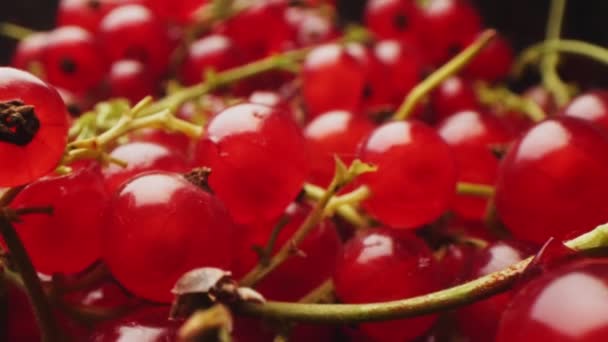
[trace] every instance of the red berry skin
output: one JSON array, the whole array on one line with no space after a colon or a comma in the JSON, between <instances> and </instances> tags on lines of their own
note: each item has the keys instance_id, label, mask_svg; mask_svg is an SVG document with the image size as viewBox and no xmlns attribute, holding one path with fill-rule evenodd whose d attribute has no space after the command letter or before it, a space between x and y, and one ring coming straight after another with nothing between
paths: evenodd
<instances>
[{"instance_id":1,"label":"red berry skin","mask_svg":"<svg viewBox=\"0 0 608 342\"><path fill-rule=\"evenodd\" d=\"M333 274L337 259L342 252L342 244L334 225L330 220L324 220L310 233L297 248L303 252L302 256L295 255L286 261L261 281L256 288L268 299L283 301L297 301L314 289L319 286ZM265 247L278 220L270 222L260 222L243 227L239 251L239 257L235 259L236 264L233 270L237 278L251 270L257 263L259 259L258 254L254 252L253 246ZM311 207L294 203L289 206L285 214L289 216L289 221L278 236L273 253L290 241L294 234L310 213Z\"/></svg>"},{"instance_id":2,"label":"red berry skin","mask_svg":"<svg viewBox=\"0 0 608 342\"><path fill-rule=\"evenodd\" d=\"M25 37L24 39L20 40L12 57L11 66L20 69L30 72L34 62L42 63L42 60L44 51L48 44L48 32L36 32Z\"/></svg>"},{"instance_id":3,"label":"red berry skin","mask_svg":"<svg viewBox=\"0 0 608 342\"><path fill-rule=\"evenodd\" d=\"M292 7L287 9L285 13L286 19L294 33L296 45L300 47L313 46L325 43L338 36L338 32L333 23L330 17L322 14L316 9L307 9L296 7Z\"/></svg>"},{"instance_id":4,"label":"red berry skin","mask_svg":"<svg viewBox=\"0 0 608 342\"><path fill-rule=\"evenodd\" d=\"M163 75L168 67L172 44L167 30L159 19L146 7L139 5L124 5L116 8L109 12L101 21L98 33L99 42L108 59L113 62L124 59L134 59L144 63L151 74L155 77Z\"/></svg>"},{"instance_id":5,"label":"red berry skin","mask_svg":"<svg viewBox=\"0 0 608 342\"><path fill-rule=\"evenodd\" d=\"M101 256L99 241L102 214L107 205L109 197L104 186L98 165L92 164L79 167L69 175L62 176L50 175L28 185L16 198L11 206L15 209L33 207L53 206L53 215L38 214L21 217L23 221L14 225L37 271L47 274L62 273L70 274L84 270Z\"/></svg>"},{"instance_id":6,"label":"red berry skin","mask_svg":"<svg viewBox=\"0 0 608 342\"><path fill-rule=\"evenodd\" d=\"M362 232L346 243L343 254L339 261L333 278L336 294L341 301L352 304L387 301L413 297L435 291L440 287L436 264L430 251L424 242L409 232L380 228ZM417 318L376 323L361 324L360 330L376 341L407 341L419 336L429 329L437 317L433 315L428 315Z\"/></svg>"},{"instance_id":7,"label":"red berry skin","mask_svg":"<svg viewBox=\"0 0 608 342\"><path fill-rule=\"evenodd\" d=\"M139 61L135 60L120 60L113 63L110 70L107 81L110 92L110 96L114 98L121 97L127 98L131 104L135 104L147 96L154 96L156 92L156 80L151 74L147 72L145 65Z\"/></svg>"},{"instance_id":8,"label":"red berry skin","mask_svg":"<svg viewBox=\"0 0 608 342\"><path fill-rule=\"evenodd\" d=\"M350 112L341 110L336 110L324 113L318 116L306 125L304 131L307 147L311 157L311 169L309 180L313 183L326 188L332 180L335 170L335 161L334 156L338 157L348 166L355 158L360 142L371 133L374 127L372 123Z\"/></svg>"},{"instance_id":9,"label":"red berry skin","mask_svg":"<svg viewBox=\"0 0 608 342\"><path fill-rule=\"evenodd\" d=\"M459 0L431 0L427 5L421 8L423 24L419 26L420 28L420 41L425 45L427 53L432 63L436 65L441 65L463 49L468 44L470 37L476 35L482 28L480 16L476 11L468 2Z\"/></svg>"},{"instance_id":10,"label":"red berry skin","mask_svg":"<svg viewBox=\"0 0 608 342\"><path fill-rule=\"evenodd\" d=\"M515 57L513 49L508 41L499 34L465 67L465 74L472 79L476 79L494 83L505 79L508 75L511 69ZM476 35L469 40L469 44L473 43L479 36Z\"/></svg>"},{"instance_id":11,"label":"red berry skin","mask_svg":"<svg viewBox=\"0 0 608 342\"><path fill-rule=\"evenodd\" d=\"M414 121L395 121L378 126L363 143L358 154L362 161L378 166L377 172L365 174L359 177L359 183L369 186L372 194L363 204L366 210L382 222L394 228L413 229L436 219L448 209L454 196L457 172L451 149L441 137L431 128L422 123Z\"/></svg>"},{"instance_id":12,"label":"red berry skin","mask_svg":"<svg viewBox=\"0 0 608 342\"><path fill-rule=\"evenodd\" d=\"M211 34L195 41L189 46L186 58L180 70L180 77L184 84L189 85L195 84L204 80L205 72L212 70L218 72L238 65L240 60L238 51L231 38L225 35L217 34Z\"/></svg>"},{"instance_id":13,"label":"red berry skin","mask_svg":"<svg viewBox=\"0 0 608 342\"><path fill-rule=\"evenodd\" d=\"M289 113L280 107L272 108L260 104L244 103L227 108L212 118L208 124L205 137L198 143L195 159L196 165L210 167L212 171L209 177L209 183L214 192L225 205L237 223L245 224L257 221L267 221L277 218L295 198L300 191L309 169L309 159L305 147L305 142L300 129L295 123Z\"/></svg>"},{"instance_id":14,"label":"red berry skin","mask_svg":"<svg viewBox=\"0 0 608 342\"><path fill-rule=\"evenodd\" d=\"M57 27L68 26L78 26L92 33L96 32L100 22L104 15L117 6L132 3L137 3L137 0L60 0L57 13Z\"/></svg>"},{"instance_id":15,"label":"red berry skin","mask_svg":"<svg viewBox=\"0 0 608 342\"><path fill-rule=\"evenodd\" d=\"M348 53L346 49L336 44L327 44L315 48L309 53L303 65L301 76L302 80L302 94L310 117L314 117L322 113L332 110L339 109L351 111L355 111L359 108L364 85L364 75L358 62Z\"/></svg>"},{"instance_id":16,"label":"red berry skin","mask_svg":"<svg viewBox=\"0 0 608 342\"><path fill-rule=\"evenodd\" d=\"M0 167L0 187L9 187L24 184L39 178L45 175L56 167L63 155L67 141L68 121L68 114L64 104L57 91L34 76L26 72L6 67L0 67L0 104L19 99L23 104L33 106L35 115L39 123L39 128L31 137L30 142L24 141L16 142L5 137L0 137L0 159L6 163L10 163L10 167ZM0 123L4 125L6 121L1 118Z\"/></svg>"},{"instance_id":17,"label":"red berry skin","mask_svg":"<svg viewBox=\"0 0 608 342\"><path fill-rule=\"evenodd\" d=\"M534 126L516 141L501 163L495 197L498 213L504 223L517 239L543 243L550 237L563 239L577 232L585 232L608 220L608 204L603 199L603 195L608 189L608 184L602 181L608 174L608 137L587 123L577 119L565 117L560 117L544 121Z\"/></svg>"},{"instance_id":18,"label":"red berry skin","mask_svg":"<svg viewBox=\"0 0 608 342\"><path fill-rule=\"evenodd\" d=\"M154 12L156 16L157 16L164 21L175 23L182 25L186 25L196 20L196 11L204 7L208 2L208 0L176 0L172 1L162 0L143 0L144 4Z\"/></svg>"},{"instance_id":19,"label":"red berry skin","mask_svg":"<svg viewBox=\"0 0 608 342\"><path fill-rule=\"evenodd\" d=\"M604 258L577 261L548 272L531 281L519 290L504 313L499 328L496 341L500 342L526 340L532 341L587 342L596 342L605 341L608 336L608 295L608 260Z\"/></svg>"},{"instance_id":20,"label":"red berry skin","mask_svg":"<svg viewBox=\"0 0 608 342\"><path fill-rule=\"evenodd\" d=\"M101 56L100 51L94 36L86 30L76 26L63 26L55 29L48 34L48 41L43 56L43 65L45 77L50 83L76 93L81 94L99 85L107 71L108 65L104 58Z\"/></svg>"},{"instance_id":21,"label":"red berry skin","mask_svg":"<svg viewBox=\"0 0 608 342\"><path fill-rule=\"evenodd\" d=\"M168 303L174 298L170 291L178 279L186 272L199 267L216 267L228 269L232 261L232 251L230 247L232 241L233 225L229 216L220 202L213 196L185 180L180 174L161 172L154 172L141 175L127 182L113 197L106 215L105 228L102 232L102 252L104 260L117 280L127 289L136 295L149 300Z\"/></svg>"},{"instance_id":22,"label":"red berry skin","mask_svg":"<svg viewBox=\"0 0 608 342\"><path fill-rule=\"evenodd\" d=\"M546 114L551 115L555 113L558 106L554 99L552 94L542 86L532 86L525 91L522 96L535 102Z\"/></svg>"},{"instance_id":23,"label":"red berry skin","mask_svg":"<svg viewBox=\"0 0 608 342\"><path fill-rule=\"evenodd\" d=\"M404 39L409 40L417 36L419 28L421 15L420 10L415 1L409 0L371 0L367 2L364 15L365 25L380 39Z\"/></svg>"},{"instance_id":24,"label":"red berry skin","mask_svg":"<svg viewBox=\"0 0 608 342\"><path fill-rule=\"evenodd\" d=\"M119 341L160 342L177 341L177 334L179 327L179 322L168 320L170 309L168 306L150 306L139 309L125 317L116 320L106 321L95 328L88 340L92 342Z\"/></svg>"},{"instance_id":25,"label":"red berry skin","mask_svg":"<svg viewBox=\"0 0 608 342\"><path fill-rule=\"evenodd\" d=\"M499 159L492 153L492 147L504 145L511 141L511 135L507 128L500 120L493 116L479 111L466 110L457 113L443 121L437 128L438 133L451 147L456 161L458 172L458 181L485 185L494 186L498 173ZM459 215L466 219L481 220L485 217L488 201L487 199L464 195L458 195L453 204L453 210Z\"/></svg>"},{"instance_id":26,"label":"red berry skin","mask_svg":"<svg viewBox=\"0 0 608 342\"><path fill-rule=\"evenodd\" d=\"M605 130L608 130L608 90L595 90L580 95L575 98L560 111L560 115L571 117L579 118L589 122Z\"/></svg>"},{"instance_id":27,"label":"red berry skin","mask_svg":"<svg viewBox=\"0 0 608 342\"><path fill-rule=\"evenodd\" d=\"M187 162L182 154L174 152L165 146L148 142L134 142L119 146L112 151L110 156L127 163L127 167L122 167L113 163L103 170L104 180L109 193L113 193L126 181L142 173L149 171L160 171L183 172L187 171Z\"/></svg>"},{"instance_id":28,"label":"red berry skin","mask_svg":"<svg viewBox=\"0 0 608 342\"><path fill-rule=\"evenodd\" d=\"M439 122L456 113L465 110L471 110L480 109L481 105L478 100L472 83L467 79L457 76L453 76L442 82L436 90L431 94L431 104L433 111L433 116L436 121Z\"/></svg>"},{"instance_id":29,"label":"red berry skin","mask_svg":"<svg viewBox=\"0 0 608 342\"><path fill-rule=\"evenodd\" d=\"M82 306L92 306L100 308L115 308L131 306L135 306L140 300L131 296L112 279L108 277L91 285L87 286L83 289L69 293L64 296L64 300L69 303ZM78 277L74 277L74 281L78 282Z\"/></svg>"},{"instance_id":30,"label":"red berry skin","mask_svg":"<svg viewBox=\"0 0 608 342\"><path fill-rule=\"evenodd\" d=\"M475 342L493 341L495 337L499 322L512 296L512 292L509 291L475 303L458 310L456 316L461 333L466 337L468 341ZM499 241L493 243L473 257L471 270L467 278L472 280L504 269L526 258L535 252L535 248L527 244L514 241Z\"/></svg>"}]
</instances>

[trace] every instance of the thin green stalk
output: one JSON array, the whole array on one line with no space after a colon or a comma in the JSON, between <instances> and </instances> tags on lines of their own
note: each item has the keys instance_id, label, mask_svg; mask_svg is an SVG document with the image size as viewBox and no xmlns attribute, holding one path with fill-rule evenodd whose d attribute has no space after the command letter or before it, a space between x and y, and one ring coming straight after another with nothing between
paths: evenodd
<instances>
[{"instance_id":1,"label":"thin green stalk","mask_svg":"<svg viewBox=\"0 0 608 342\"><path fill-rule=\"evenodd\" d=\"M455 308L478 301L508 290L531 262L534 257L530 257L522 261L512 265L505 269L448 289L424 295L406 299L378 303L360 304L312 304L277 302L267 302L263 304L241 303L234 308L238 313L251 316L282 321L296 321L328 324L341 323L351 323L381 321L419 316ZM608 224L604 224L587 233L567 242L567 246L576 250L585 250L608 246Z\"/></svg>"},{"instance_id":2,"label":"thin green stalk","mask_svg":"<svg viewBox=\"0 0 608 342\"><path fill-rule=\"evenodd\" d=\"M406 120L421 100L444 81L461 70L468 65L473 58L487 46L496 35L495 31L490 29L483 32L476 41L434 72L410 91L406 98L393 117L394 120Z\"/></svg>"},{"instance_id":3,"label":"thin green stalk","mask_svg":"<svg viewBox=\"0 0 608 342\"><path fill-rule=\"evenodd\" d=\"M475 197L489 198L493 196L495 191L493 187L489 185L463 182L459 182L457 185L457 193L460 195L474 196Z\"/></svg>"},{"instance_id":4,"label":"thin green stalk","mask_svg":"<svg viewBox=\"0 0 608 342\"><path fill-rule=\"evenodd\" d=\"M32 34L36 33L36 31L30 29L16 24L5 22L0 22L0 35L19 41L24 39L28 36Z\"/></svg>"},{"instance_id":5,"label":"thin green stalk","mask_svg":"<svg viewBox=\"0 0 608 342\"><path fill-rule=\"evenodd\" d=\"M569 92L568 87L561 79L558 73L557 69L559 61L559 55L557 51L553 51L544 55L541 65L541 72L543 84L548 91L553 95L558 105L561 106L567 103L569 99ZM558 40L560 37L565 10L566 0L552 0L550 7L546 31L546 41Z\"/></svg>"},{"instance_id":6,"label":"thin green stalk","mask_svg":"<svg viewBox=\"0 0 608 342\"><path fill-rule=\"evenodd\" d=\"M497 106L523 113L531 120L534 122L539 122L545 119L547 115L541 107L533 100L515 93L503 86L491 87L486 84L481 83L476 85L476 91L479 101L483 104L491 106Z\"/></svg>"}]
</instances>

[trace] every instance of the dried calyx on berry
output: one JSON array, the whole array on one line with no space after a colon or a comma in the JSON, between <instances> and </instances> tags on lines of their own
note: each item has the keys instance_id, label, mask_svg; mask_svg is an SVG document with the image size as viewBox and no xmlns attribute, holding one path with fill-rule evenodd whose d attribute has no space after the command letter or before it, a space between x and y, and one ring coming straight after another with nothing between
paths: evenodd
<instances>
[{"instance_id":1,"label":"dried calyx on berry","mask_svg":"<svg viewBox=\"0 0 608 342\"><path fill-rule=\"evenodd\" d=\"M31 142L40 128L40 122L34 111L34 106L28 105L19 100L11 100L9 101L0 102L0 141L6 142L20 146L25 146Z\"/></svg>"}]
</instances>

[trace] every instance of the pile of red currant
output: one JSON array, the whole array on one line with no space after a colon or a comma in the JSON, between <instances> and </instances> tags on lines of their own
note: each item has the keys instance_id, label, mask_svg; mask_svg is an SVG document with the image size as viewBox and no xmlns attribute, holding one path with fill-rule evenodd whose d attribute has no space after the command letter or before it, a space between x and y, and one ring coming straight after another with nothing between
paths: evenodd
<instances>
[{"instance_id":1,"label":"pile of red currant","mask_svg":"<svg viewBox=\"0 0 608 342\"><path fill-rule=\"evenodd\" d=\"M578 88L560 79L557 66L564 50L608 63L608 49L559 37L564 0L553 0L546 40L516 55L506 38L483 25L479 12L465 0L367 0L363 23L344 24L338 17L335 1L239 0L60 0L56 28L46 33L23 30L10 67L0 67L0 312L0 340L7 341L364 341L608 341L608 226L608 183L608 90ZM525 91L513 91L505 84L537 65L541 82Z\"/></svg>"}]
</instances>

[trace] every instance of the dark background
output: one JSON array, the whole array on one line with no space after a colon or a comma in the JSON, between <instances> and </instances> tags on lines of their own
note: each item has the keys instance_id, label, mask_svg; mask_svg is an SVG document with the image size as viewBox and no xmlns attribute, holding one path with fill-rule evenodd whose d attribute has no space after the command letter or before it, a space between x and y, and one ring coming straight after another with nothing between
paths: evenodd
<instances>
[{"instance_id":1,"label":"dark background","mask_svg":"<svg viewBox=\"0 0 608 342\"><path fill-rule=\"evenodd\" d=\"M487 26L496 28L511 40L514 46L519 49L543 39L549 0L472 0L475 6L480 10ZM568 38L584 40L603 46L608 46L608 0L569 0L567 8L563 36ZM0 0L0 21L6 21L19 24L35 30L46 30L53 27L55 14L58 0ZM586 60L575 58L569 58L567 64L562 68L565 79L572 79L592 85L608 86L608 68ZM366 0L341 0L339 7L342 17L352 21L359 19ZM15 42L0 36L0 64L8 64Z\"/></svg>"}]
</instances>

